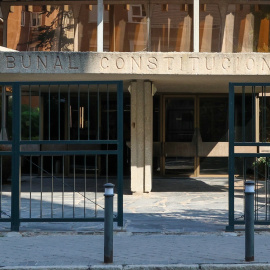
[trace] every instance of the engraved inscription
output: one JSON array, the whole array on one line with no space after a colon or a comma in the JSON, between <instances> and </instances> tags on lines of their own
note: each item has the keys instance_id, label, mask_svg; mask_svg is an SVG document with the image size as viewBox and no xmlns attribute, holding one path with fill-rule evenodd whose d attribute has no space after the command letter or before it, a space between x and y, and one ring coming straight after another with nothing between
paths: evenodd
<instances>
[{"instance_id":1,"label":"engraved inscription","mask_svg":"<svg viewBox=\"0 0 270 270\"><path fill-rule=\"evenodd\" d=\"M224 57L222 61L222 67L224 70L228 70L231 66L231 59L227 57Z\"/></svg>"},{"instance_id":2,"label":"engraved inscription","mask_svg":"<svg viewBox=\"0 0 270 270\"><path fill-rule=\"evenodd\" d=\"M151 70L157 69L158 65L158 61L157 58L153 57L149 57L148 59L148 63L147 67Z\"/></svg>"},{"instance_id":3,"label":"engraved inscription","mask_svg":"<svg viewBox=\"0 0 270 270\"><path fill-rule=\"evenodd\" d=\"M109 61L108 57L103 57L101 60L101 67L104 69L110 68L109 67L108 63Z\"/></svg>"},{"instance_id":4,"label":"engraved inscription","mask_svg":"<svg viewBox=\"0 0 270 270\"><path fill-rule=\"evenodd\" d=\"M27 69L28 68L31 66L31 56L28 55L28 60L26 60L27 56L26 57L22 56L21 55L21 59L22 67Z\"/></svg>"},{"instance_id":5,"label":"engraved inscription","mask_svg":"<svg viewBox=\"0 0 270 270\"><path fill-rule=\"evenodd\" d=\"M57 56L56 59L54 67L54 69L58 67L58 68L63 69L63 67L59 56Z\"/></svg>"},{"instance_id":6,"label":"engraved inscription","mask_svg":"<svg viewBox=\"0 0 270 270\"><path fill-rule=\"evenodd\" d=\"M173 68L173 63L174 57L164 57L164 59L167 59L167 70L172 70Z\"/></svg>"},{"instance_id":7,"label":"engraved inscription","mask_svg":"<svg viewBox=\"0 0 270 270\"><path fill-rule=\"evenodd\" d=\"M45 58L43 59L39 56L37 56L37 68L40 69L41 68L41 64L43 68L46 69L47 67L47 56L43 57Z\"/></svg>"},{"instance_id":8,"label":"engraved inscription","mask_svg":"<svg viewBox=\"0 0 270 270\"><path fill-rule=\"evenodd\" d=\"M246 62L246 66L247 70L251 71L252 70L254 69L255 65L255 60L252 58L248 58Z\"/></svg>"},{"instance_id":9,"label":"engraved inscription","mask_svg":"<svg viewBox=\"0 0 270 270\"><path fill-rule=\"evenodd\" d=\"M138 58L133 57L131 58L132 60L132 71L135 67L140 70L141 70L141 66L142 60L141 56Z\"/></svg>"},{"instance_id":10,"label":"engraved inscription","mask_svg":"<svg viewBox=\"0 0 270 270\"><path fill-rule=\"evenodd\" d=\"M8 69L12 69L16 67L15 61L15 57L11 56L6 56L6 66Z\"/></svg>"},{"instance_id":11,"label":"engraved inscription","mask_svg":"<svg viewBox=\"0 0 270 270\"><path fill-rule=\"evenodd\" d=\"M89 53L89 57L85 54L76 53L67 55L60 52L48 54L40 53L8 53L2 54L2 65L1 72L29 72L38 73L47 72L66 72L97 73L101 72L108 73L115 73L119 72L129 74L184 74L227 74L225 75L234 74L257 74L270 75L270 56L264 54L260 55L250 54L235 54L193 53L195 54L187 53L124 53L120 55L111 53L93 54ZM99 65L94 64L99 62Z\"/></svg>"},{"instance_id":12,"label":"engraved inscription","mask_svg":"<svg viewBox=\"0 0 270 270\"><path fill-rule=\"evenodd\" d=\"M119 57L118 59L117 57L116 64L117 69L123 69L125 66L125 62L123 58L121 57Z\"/></svg>"}]
</instances>

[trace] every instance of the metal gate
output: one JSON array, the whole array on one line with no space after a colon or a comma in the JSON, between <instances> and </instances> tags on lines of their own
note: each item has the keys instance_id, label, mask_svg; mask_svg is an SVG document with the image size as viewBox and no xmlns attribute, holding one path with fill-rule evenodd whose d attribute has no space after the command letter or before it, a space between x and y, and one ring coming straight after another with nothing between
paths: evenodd
<instances>
[{"instance_id":1,"label":"metal gate","mask_svg":"<svg viewBox=\"0 0 270 270\"><path fill-rule=\"evenodd\" d=\"M246 180L253 180L255 183L255 203L254 207L255 213L255 224L260 225L269 225L270 223L270 167L270 83L230 83L229 86L229 224L226 229L233 232L235 224L244 224L245 220L244 213L244 185Z\"/></svg>"},{"instance_id":2,"label":"metal gate","mask_svg":"<svg viewBox=\"0 0 270 270\"><path fill-rule=\"evenodd\" d=\"M11 222L11 230L18 231L22 222L67 222L96 221L101 223L104 219L104 207L103 185L108 182L116 184L117 207L115 218L119 226L123 226L123 89L122 82L112 82L28 82L0 83L1 95L0 174L0 222Z\"/></svg>"}]
</instances>

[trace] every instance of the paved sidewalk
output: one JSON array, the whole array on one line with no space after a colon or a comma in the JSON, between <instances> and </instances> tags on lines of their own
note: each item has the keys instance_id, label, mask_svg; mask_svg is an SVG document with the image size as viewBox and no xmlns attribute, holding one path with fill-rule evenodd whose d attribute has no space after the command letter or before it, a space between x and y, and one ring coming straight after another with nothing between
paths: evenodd
<instances>
[{"instance_id":1,"label":"paved sidewalk","mask_svg":"<svg viewBox=\"0 0 270 270\"><path fill-rule=\"evenodd\" d=\"M149 194L133 195L124 195L124 228L114 227L114 258L113 269L136 269L135 265L140 265L141 269L145 269L146 265L150 268L154 265L158 265L158 269L215 269L220 266L220 269L241 269L253 266L247 269L270 269L270 235L269 226L255 232L255 262L251 264L244 263L244 252L245 252L243 227L237 227L236 231L232 233L225 232L228 215L228 196L225 179L218 179L210 183L205 180L201 181L206 185L213 187L208 191L201 192L189 190L181 192L154 192ZM0 223L0 266L10 270L12 266L16 269L29 269L34 266L41 270L51 268L66 269L70 266L74 269L86 269L90 266L94 269L96 264L100 268L104 268L103 259L103 223L22 223L19 233L9 231L10 224ZM236 214L240 216L243 205L243 201L239 198L236 202ZM258 267L254 263L259 263Z\"/></svg>"},{"instance_id":2,"label":"paved sidewalk","mask_svg":"<svg viewBox=\"0 0 270 270\"><path fill-rule=\"evenodd\" d=\"M238 264L244 263L244 238L243 233L203 233L168 235L156 234L136 234L120 232L114 234L114 265L138 265L157 264L161 265L176 264ZM0 239L1 243L0 254L1 266L56 266L97 265L103 264L103 243L104 239L103 235L59 234L51 234L40 233L36 234L28 233L8 233ZM256 233L255 240L255 263L270 263L270 233Z\"/></svg>"}]
</instances>

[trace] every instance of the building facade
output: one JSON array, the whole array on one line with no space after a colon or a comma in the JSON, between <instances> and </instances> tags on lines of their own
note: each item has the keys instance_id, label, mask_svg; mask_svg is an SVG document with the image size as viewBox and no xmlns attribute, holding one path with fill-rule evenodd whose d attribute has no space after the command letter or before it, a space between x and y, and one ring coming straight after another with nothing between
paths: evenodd
<instances>
[{"instance_id":1,"label":"building facade","mask_svg":"<svg viewBox=\"0 0 270 270\"><path fill-rule=\"evenodd\" d=\"M100 1L17 1L1 0L0 42L2 46L19 52L8 51L0 53L0 81L89 81L93 80L106 81L119 80L124 82L124 168L126 175L131 175L131 192L152 192L152 177L171 177L226 176L228 172L228 82L269 82L270 66L269 46L270 38L269 25L270 1L212 1L208 0L172 1L153 0L143 1L126 1L120 0ZM240 94L235 100L237 114L236 120L236 139L241 136L242 117L242 98ZM247 113L244 125L248 132L251 130L251 116ZM82 131L87 124L84 120L80 127ZM260 122L260 114L258 106L258 123ZM110 130L113 134L113 124ZM260 129L258 125L258 138Z\"/></svg>"}]
</instances>

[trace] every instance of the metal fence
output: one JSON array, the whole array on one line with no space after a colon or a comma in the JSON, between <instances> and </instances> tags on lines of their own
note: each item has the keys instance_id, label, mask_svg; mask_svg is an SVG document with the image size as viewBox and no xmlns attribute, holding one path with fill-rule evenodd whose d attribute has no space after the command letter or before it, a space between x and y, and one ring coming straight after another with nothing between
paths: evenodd
<instances>
[{"instance_id":1,"label":"metal fence","mask_svg":"<svg viewBox=\"0 0 270 270\"><path fill-rule=\"evenodd\" d=\"M226 229L233 231L236 224L245 224L244 208L244 187L245 181L250 180L255 181L255 203L254 207L255 215L255 224L260 225L270 225L270 219L270 163L270 84L264 83L230 83L229 102L229 224Z\"/></svg>"},{"instance_id":2,"label":"metal fence","mask_svg":"<svg viewBox=\"0 0 270 270\"><path fill-rule=\"evenodd\" d=\"M1 94L0 173L0 222L11 222L11 230L19 231L20 222L95 221L104 221L104 207L103 185L108 182L116 183L117 202L115 219L119 226L123 226L123 91L122 82L32 82L0 83Z\"/></svg>"}]
</instances>

